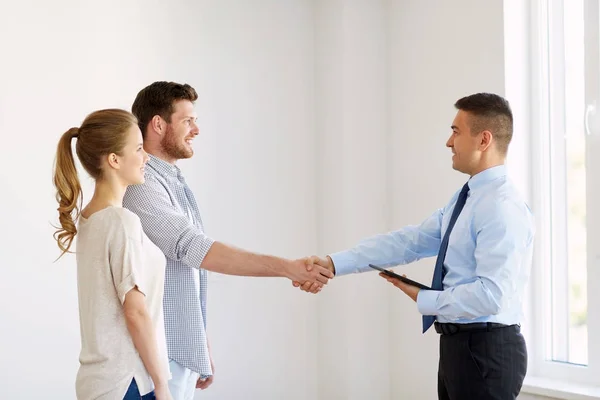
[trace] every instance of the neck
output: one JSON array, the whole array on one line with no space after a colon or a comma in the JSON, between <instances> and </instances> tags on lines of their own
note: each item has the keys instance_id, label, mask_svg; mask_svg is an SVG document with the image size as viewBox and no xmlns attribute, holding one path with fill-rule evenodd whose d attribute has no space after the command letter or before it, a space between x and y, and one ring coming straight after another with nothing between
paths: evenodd
<instances>
[{"instance_id":1,"label":"neck","mask_svg":"<svg viewBox=\"0 0 600 400\"><path fill-rule=\"evenodd\" d=\"M481 159L479 164L475 166L472 171L468 174L472 177L476 175L481 172L491 168L505 164L505 157L495 156L491 156L489 157L485 157Z\"/></svg>"},{"instance_id":2,"label":"neck","mask_svg":"<svg viewBox=\"0 0 600 400\"><path fill-rule=\"evenodd\" d=\"M100 208L104 208L109 206L122 207L123 199L127 186L115 180L102 180L96 182L94 194L89 204L96 204Z\"/></svg>"}]
</instances>

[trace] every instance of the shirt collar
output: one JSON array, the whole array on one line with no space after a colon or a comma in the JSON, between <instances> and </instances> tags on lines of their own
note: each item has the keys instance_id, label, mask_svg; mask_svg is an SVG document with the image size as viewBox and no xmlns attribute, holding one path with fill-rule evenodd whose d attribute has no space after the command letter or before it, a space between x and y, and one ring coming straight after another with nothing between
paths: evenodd
<instances>
[{"instance_id":1,"label":"shirt collar","mask_svg":"<svg viewBox=\"0 0 600 400\"><path fill-rule=\"evenodd\" d=\"M149 158L147 165L156 171L160 175L166 178L170 176L177 177L180 171L180 169L175 165L169 163L153 155L148 154Z\"/></svg>"},{"instance_id":2,"label":"shirt collar","mask_svg":"<svg viewBox=\"0 0 600 400\"><path fill-rule=\"evenodd\" d=\"M505 165L499 165L485 170L475 175L469 179L468 184L470 190L476 189L496 179L501 177L506 176L506 169Z\"/></svg>"}]
</instances>

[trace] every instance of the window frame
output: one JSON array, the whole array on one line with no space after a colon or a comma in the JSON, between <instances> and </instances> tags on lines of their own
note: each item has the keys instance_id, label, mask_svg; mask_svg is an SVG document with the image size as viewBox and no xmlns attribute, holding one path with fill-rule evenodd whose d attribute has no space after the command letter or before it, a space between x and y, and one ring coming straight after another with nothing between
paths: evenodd
<instances>
[{"instance_id":1,"label":"window frame","mask_svg":"<svg viewBox=\"0 0 600 400\"><path fill-rule=\"evenodd\" d=\"M594 248L594 244L599 243L600 226L596 229L591 221L600 221L600 206L595 212L593 204L600 204L600 181L590 184L591 179L587 179L587 243L588 365L584 366L550 360L552 352L561 350L553 347L552 332L561 337L560 342L568 350L568 284L565 252L562 245L557 245L566 238L558 234L566 232L566 218L558 211L566 211L566 204L557 204L562 197L557 195L566 191L564 161L564 150L552 147L552 136L564 134L564 129L556 129L564 126L564 75L563 0L533 0L529 6L530 62L531 156L531 205L536 218L536 235L530 283L531 323L528 343L530 352L529 375L590 385L598 385L600 373L600 341L593 339L600 334L600 258L599 250ZM586 105L598 99L600 75L600 50L598 22L599 18L598 2L594 0L585 0ZM587 136L586 151L586 171L600 171L600 160L594 162L590 153L600 154L600 133ZM553 307L562 307L562 316L553 322L549 317ZM555 260L562 260L563 266L549 270L547 266L552 264L552 253ZM600 178L600 173L590 175ZM591 56L595 50L596 56Z\"/></svg>"}]
</instances>

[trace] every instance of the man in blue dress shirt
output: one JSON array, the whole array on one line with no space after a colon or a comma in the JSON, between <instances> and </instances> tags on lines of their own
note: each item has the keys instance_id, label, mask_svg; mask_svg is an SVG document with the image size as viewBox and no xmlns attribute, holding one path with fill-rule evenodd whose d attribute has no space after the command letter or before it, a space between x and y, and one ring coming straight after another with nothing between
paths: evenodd
<instances>
[{"instance_id":1,"label":"man in blue dress shirt","mask_svg":"<svg viewBox=\"0 0 600 400\"><path fill-rule=\"evenodd\" d=\"M468 180L452 197L446 206L437 210L420 225L408 226L396 231L364 239L351 249L329 255L324 258L313 257L314 261L330 269L336 276L371 271L369 263L386 267L409 263L427 257L437 256L431 290L420 289L396 279L380 274L416 302L419 311L423 316L423 333L433 325L440 338L440 358L438 376L438 399L517 399L527 368L527 353L524 339L520 332L524 291L529 275L534 235L534 223L532 213L507 175L504 163L513 131L512 110L504 98L494 94L478 93L460 99L454 104L458 111L451 127L452 132L446 144L452 151L452 167L470 176Z\"/></svg>"}]
</instances>

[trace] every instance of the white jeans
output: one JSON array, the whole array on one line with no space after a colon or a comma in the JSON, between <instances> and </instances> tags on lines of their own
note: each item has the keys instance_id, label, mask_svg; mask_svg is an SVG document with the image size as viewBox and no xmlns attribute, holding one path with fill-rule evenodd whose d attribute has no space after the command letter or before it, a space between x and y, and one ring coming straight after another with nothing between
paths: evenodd
<instances>
[{"instance_id":1,"label":"white jeans","mask_svg":"<svg viewBox=\"0 0 600 400\"><path fill-rule=\"evenodd\" d=\"M175 361L169 359L169 365L172 377L169 381L169 389L174 400L193 400L196 388L196 384L199 377L199 374L184 367Z\"/></svg>"}]
</instances>

